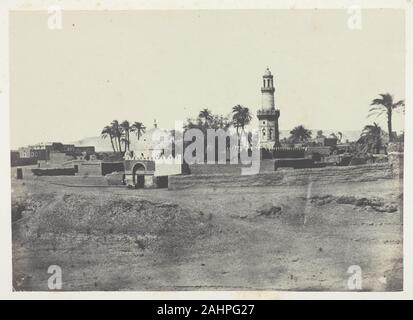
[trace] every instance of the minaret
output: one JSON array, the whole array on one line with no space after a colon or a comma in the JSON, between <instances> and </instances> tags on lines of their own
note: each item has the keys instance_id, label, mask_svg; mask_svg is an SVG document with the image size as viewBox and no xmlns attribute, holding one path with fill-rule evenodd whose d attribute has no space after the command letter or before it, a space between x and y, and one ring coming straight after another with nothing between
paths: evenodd
<instances>
[{"instance_id":1,"label":"minaret","mask_svg":"<svg viewBox=\"0 0 413 320\"><path fill-rule=\"evenodd\" d=\"M279 145L279 136L278 119L280 115L280 110L275 108L274 95L275 91L273 81L273 76L268 67L263 76L263 85L261 89L262 95L262 105L261 109L257 113L257 117L259 120L260 144L261 147L269 149L273 149L274 147Z\"/></svg>"}]
</instances>

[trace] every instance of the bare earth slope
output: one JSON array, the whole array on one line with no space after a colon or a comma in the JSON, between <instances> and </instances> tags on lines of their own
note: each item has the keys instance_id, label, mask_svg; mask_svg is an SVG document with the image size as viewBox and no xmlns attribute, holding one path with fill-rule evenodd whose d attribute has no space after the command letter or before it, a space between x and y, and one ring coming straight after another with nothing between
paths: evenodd
<instances>
[{"instance_id":1,"label":"bare earth slope","mask_svg":"<svg viewBox=\"0 0 413 320\"><path fill-rule=\"evenodd\" d=\"M13 255L14 289L19 290L47 290L48 269L49 265L60 265L63 275L63 290L323 290L346 291L349 275L346 270L353 264L361 267L363 279L363 291L402 290L402 239L401 208L402 194L399 188L399 181L389 180L340 184L303 186L252 187L226 189L222 188L174 191L162 190L129 190L122 187L80 188L55 185L40 180L12 181L13 225Z\"/></svg>"}]
</instances>

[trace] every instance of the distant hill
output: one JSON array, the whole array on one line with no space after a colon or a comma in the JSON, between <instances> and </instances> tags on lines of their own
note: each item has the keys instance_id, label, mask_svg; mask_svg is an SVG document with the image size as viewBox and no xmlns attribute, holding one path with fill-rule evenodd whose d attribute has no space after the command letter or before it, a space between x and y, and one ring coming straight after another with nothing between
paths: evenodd
<instances>
[{"instance_id":1,"label":"distant hill","mask_svg":"<svg viewBox=\"0 0 413 320\"><path fill-rule=\"evenodd\" d=\"M102 152L113 151L111 143L109 138L103 139L99 136L94 137L90 137L86 138L76 141L70 142L78 146L95 146L95 150L98 152ZM152 128L146 131L140 138L139 143L135 134L131 133L131 144L130 146L131 150L136 150L140 148L148 148L148 144L146 141L150 139L147 137L152 137L153 131L157 129ZM137 145L140 144L140 147Z\"/></svg>"},{"instance_id":2,"label":"distant hill","mask_svg":"<svg viewBox=\"0 0 413 320\"><path fill-rule=\"evenodd\" d=\"M97 152L112 151L111 143L109 138L103 139L99 136L94 137L89 137L76 141L70 143L80 146L95 146L95 149ZM353 141L357 140L360 136L361 131L357 130L346 130L342 131L343 136L342 141L344 142L348 139L349 141ZM280 130L280 138L288 137L290 130ZM323 130L323 134L328 137L329 134L333 132L337 132L339 131L327 130ZM135 136L131 136L132 139L131 144L131 148L132 150L137 140ZM312 129L314 138L318 129Z\"/></svg>"},{"instance_id":3,"label":"distant hill","mask_svg":"<svg viewBox=\"0 0 413 320\"><path fill-rule=\"evenodd\" d=\"M110 141L110 139L103 139L99 136L95 137L89 137L76 141L71 142L69 143L74 144L77 146L95 146L95 150L98 152L111 151L113 151Z\"/></svg>"}]
</instances>

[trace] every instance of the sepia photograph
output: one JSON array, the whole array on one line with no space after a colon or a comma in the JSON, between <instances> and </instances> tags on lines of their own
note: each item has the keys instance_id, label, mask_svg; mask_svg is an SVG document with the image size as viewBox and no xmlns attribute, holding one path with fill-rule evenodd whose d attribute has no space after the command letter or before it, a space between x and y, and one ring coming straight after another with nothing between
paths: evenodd
<instances>
[{"instance_id":1,"label":"sepia photograph","mask_svg":"<svg viewBox=\"0 0 413 320\"><path fill-rule=\"evenodd\" d=\"M404 292L404 166L406 95L406 9L365 7L355 5L332 8L167 9L68 10L58 2L38 11L27 7L8 11L9 59L9 193L1 196L10 199L11 263L12 292L169 292L231 291L330 292ZM158 311L169 314L167 305Z\"/></svg>"}]
</instances>

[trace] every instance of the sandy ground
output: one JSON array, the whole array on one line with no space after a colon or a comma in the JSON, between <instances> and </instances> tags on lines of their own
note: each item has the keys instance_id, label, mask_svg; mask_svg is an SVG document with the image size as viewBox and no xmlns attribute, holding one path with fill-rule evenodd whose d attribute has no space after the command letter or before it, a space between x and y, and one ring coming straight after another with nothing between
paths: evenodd
<instances>
[{"instance_id":1,"label":"sandy ground","mask_svg":"<svg viewBox=\"0 0 413 320\"><path fill-rule=\"evenodd\" d=\"M63 290L315 290L348 291L348 268L352 265L359 265L362 271L362 291L402 291L402 237L401 208L402 194L397 180L309 186L221 188L174 191L162 190L131 190L121 187L92 188L88 187L66 187L39 180L12 180L12 200L14 211L13 234L13 266L15 290L47 290L48 268L51 264L62 267Z\"/></svg>"}]
</instances>

